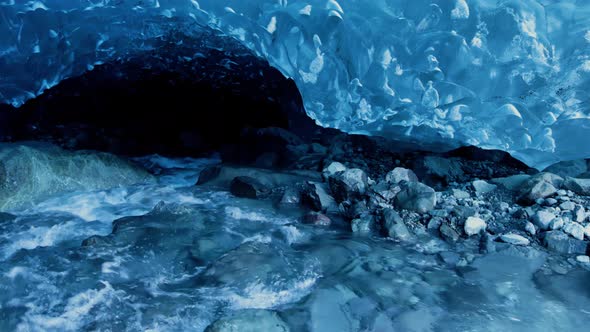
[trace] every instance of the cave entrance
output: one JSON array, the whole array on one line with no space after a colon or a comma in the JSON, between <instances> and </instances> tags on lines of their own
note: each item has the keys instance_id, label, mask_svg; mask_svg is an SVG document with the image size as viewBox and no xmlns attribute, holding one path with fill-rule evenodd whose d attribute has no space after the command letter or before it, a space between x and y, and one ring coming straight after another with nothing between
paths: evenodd
<instances>
[{"instance_id":1,"label":"cave entrance","mask_svg":"<svg viewBox=\"0 0 590 332\"><path fill-rule=\"evenodd\" d=\"M239 153L239 146L258 134L271 131L275 137L278 127L303 139L316 128L314 122L305 114L299 92L293 81L285 78L281 73L228 37L209 35L206 38L224 38L223 43L232 45L223 49L206 46L220 43L198 40L178 42L179 38L162 38L154 48L97 66L80 76L67 79L16 109L8 105L0 105L0 135L3 141L39 140L52 142L69 149L90 149L130 156L157 154L172 156L200 156L215 151L225 151L230 147L230 153Z\"/></svg>"}]
</instances>

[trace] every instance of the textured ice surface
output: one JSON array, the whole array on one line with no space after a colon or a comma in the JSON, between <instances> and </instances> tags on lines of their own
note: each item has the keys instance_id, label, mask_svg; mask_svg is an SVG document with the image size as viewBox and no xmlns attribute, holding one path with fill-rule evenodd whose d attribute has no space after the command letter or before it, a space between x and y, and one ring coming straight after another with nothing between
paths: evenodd
<instances>
[{"instance_id":1,"label":"textured ice surface","mask_svg":"<svg viewBox=\"0 0 590 332\"><path fill-rule=\"evenodd\" d=\"M191 35L206 25L232 36L296 81L304 99L306 110L319 124L352 132L359 132L427 143L468 144L508 151L529 164L540 167L556 161L590 156L589 132L590 50L590 2L583 0L323 0L233 0L46 0L30 1L0 0L0 100L18 105L69 76L79 74L108 59L123 58L134 52L151 50L149 39L178 31Z\"/></svg>"}]
</instances>

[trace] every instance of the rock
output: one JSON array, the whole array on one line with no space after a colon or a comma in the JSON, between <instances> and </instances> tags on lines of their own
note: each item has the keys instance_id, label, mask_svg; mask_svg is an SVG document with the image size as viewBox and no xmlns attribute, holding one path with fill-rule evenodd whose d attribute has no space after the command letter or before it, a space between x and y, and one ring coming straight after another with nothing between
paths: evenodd
<instances>
[{"instance_id":1,"label":"rock","mask_svg":"<svg viewBox=\"0 0 590 332\"><path fill-rule=\"evenodd\" d=\"M454 252L450 251L444 251L439 253L438 252L438 256L442 262L451 266L453 266L457 265L460 259L460 255Z\"/></svg>"},{"instance_id":2,"label":"rock","mask_svg":"<svg viewBox=\"0 0 590 332\"><path fill-rule=\"evenodd\" d=\"M573 192L579 195L586 196L590 196L590 179L582 179L567 177L563 184L564 188Z\"/></svg>"},{"instance_id":3,"label":"rock","mask_svg":"<svg viewBox=\"0 0 590 332\"><path fill-rule=\"evenodd\" d=\"M478 217L470 217L465 221L464 230L468 237L469 236L475 235L481 233L481 232L486 230L487 226L486 222L482 219Z\"/></svg>"},{"instance_id":4,"label":"rock","mask_svg":"<svg viewBox=\"0 0 590 332\"><path fill-rule=\"evenodd\" d=\"M68 151L47 143L30 142L28 143L0 143L0 210L8 210L32 207L37 202L50 196L68 192L104 190L116 187L142 183L152 183L156 180L146 169L134 163L111 154L91 151Z\"/></svg>"},{"instance_id":5,"label":"rock","mask_svg":"<svg viewBox=\"0 0 590 332\"><path fill-rule=\"evenodd\" d=\"M562 228L563 232L564 232L579 240L584 240L584 227L578 223L569 221L571 222L569 222L565 223Z\"/></svg>"},{"instance_id":6,"label":"rock","mask_svg":"<svg viewBox=\"0 0 590 332\"><path fill-rule=\"evenodd\" d=\"M460 162L458 158L447 158L432 156L428 156L423 159L422 163L418 165L417 170L425 178L435 180L442 180L447 183L458 180L464 173Z\"/></svg>"},{"instance_id":7,"label":"rock","mask_svg":"<svg viewBox=\"0 0 590 332\"><path fill-rule=\"evenodd\" d=\"M551 212L544 210L539 210L533 215L532 220L533 223L542 230L548 230L551 222L557 216Z\"/></svg>"},{"instance_id":8,"label":"rock","mask_svg":"<svg viewBox=\"0 0 590 332\"><path fill-rule=\"evenodd\" d=\"M318 143L312 143L311 146L311 151L312 153L325 154L327 153L328 149L324 146Z\"/></svg>"},{"instance_id":9,"label":"rock","mask_svg":"<svg viewBox=\"0 0 590 332\"><path fill-rule=\"evenodd\" d=\"M554 219L549 223L549 229L553 230L557 230L562 228L564 226L565 222L562 218L558 217Z\"/></svg>"},{"instance_id":10,"label":"rock","mask_svg":"<svg viewBox=\"0 0 590 332\"><path fill-rule=\"evenodd\" d=\"M564 254L587 254L588 242L575 239L570 237L566 234L560 231L548 231L545 235L543 242L548 249Z\"/></svg>"},{"instance_id":11,"label":"rock","mask_svg":"<svg viewBox=\"0 0 590 332\"><path fill-rule=\"evenodd\" d=\"M544 205L548 206L552 206L556 204L557 204L558 201L554 198L550 198L552 197L545 199L544 201Z\"/></svg>"},{"instance_id":12,"label":"rock","mask_svg":"<svg viewBox=\"0 0 590 332\"><path fill-rule=\"evenodd\" d=\"M395 239L404 241L411 238L411 234L407 228L402 218L399 213L392 209L383 209L383 225L389 237Z\"/></svg>"},{"instance_id":13,"label":"rock","mask_svg":"<svg viewBox=\"0 0 590 332\"><path fill-rule=\"evenodd\" d=\"M497 248L496 247L496 243L491 235L486 232L484 232L481 237L480 240L479 245L479 249L480 253L484 254L496 252Z\"/></svg>"},{"instance_id":14,"label":"rock","mask_svg":"<svg viewBox=\"0 0 590 332\"><path fill-rule=\"evenodd\" d=\"M476 192L478 196L486 194L496 190L497 186L495 185L482 180L476 180L472 182L472 185Z\"/></svg>"},{"instance_id":15,"label":"rock","mask_svg":"<svg viewBox=\"0 0 590 332\"><path fill-rule=\"evenodd\" d=\"M534 236L536 233L536 229L533 223L529 222L527 222L525 226L525 231L532 236Z\"/></svg>"},{"instance_id":16,"label":"rock","mask_svg":"<svg viewBox=\"0 0 590 332\"><path fill-rule=\"evenodd\" d=\"M573 202L569 201L565 201L559 205L560 209L564 211L570 211L574 210L575 206L575 204Z\"/></svg>"},{"instance_id":17,"label":"rock","mask_svg":"<svg viewBox=\"0 0 590 332\"><path fill-rule=\"evenodd\" d=\"M307 182L304 186L301 195L301 201L304 206L306 206L315 211L331 211L337 211L337 205L333 197L328 194L327 189L323 183L311 182Z\"/></svg>"},{"instance_id":18,"label":"rock","mask_svg":"<svg viewBox=\"0 0 590 332\"><path fill-rule=\"evenodd\" d=\"M397 184L403 181L412 182L418 182L418 178L413 171L405 168L400 167L396 167L395 169L386 174L385 181L392 184Z\"/></svg>"},{"instance_id":19,"label":"rock","mask_svg":"<svg viewBox=\"0 0 590 332\"><path fill-rule=\"evenodd\" d=\"M255 199L259 199L267 197L270 193L270 188L257 179L247 176L240 176L233 179L230 185L230 192L234 195L238 197L248 198Z\"/></svg>"},{"instance_id":20,"label":"rock","mask_svg":"<svg viewBox=\"0 0 590 332\"><path fill-rule=\"evenodd\" d=\"M358 218L352 220L351 223L352 232L355 233L364 234L372 232L374 229L374 220L372 216L370 215L365 215Z\"/></svg>"},{"instance_id":21,"label":"rock","mask_svg":"<svg viewBox=\"0 0 590 332\"><path fill-rule=\"evenodd\" d=\"M439 230L441 237L446 241L450 243L453 243L458 241L460 237L459 233L446 223L444 223L440 226Z\"/></svg>"},{"instance_id":22,"label":"rock","mask_svg":"<svg viewBox=\"0 0 590 332\"><path fill-rule=\"evenodd\" d=\"M573 217L574 221L582 223L586 218L587 217L586 212L584 207L580 205L576 205L576 206L573 211Z\"/></svg>"},{"instance_id":23,"label":"rock","mask_svg":"<svg viewBox=\"0 0 590 332\"><path fill-rule=\"evenodd\" d=\"M206 183L214 179L219 176L220 173L222 168L220 165L216 165L212 166L207 166L199 173L199 177L197 183L195 184L200 185L201 185Z\"/></svg>"},{"instance_id":24,"label":"rock","mask_svg":"<svg viewBox=\"0 0 590 332\"><path fill-rule=\"evenodd\" d=\"M549 172L558 175L562 177L576 177L581 174L587 172L587 164L585 160L574 160L572 161L562 161L552 165L543 170L545 172Z\"/></svg>"},{"instance_id":25,"label":"rock","mask_svg":"<svg viewBox=\"0 0 590 332\"><path fill-rule=\"evenodd\" d=\"M330 226L332 222L330 218L325 215L321 213L316 212L312 212L307 214L303 217L303 222L306 224L310 224L318 226Z\"/></svg>"},{"instance_id":26,"label":"rock","mask_svg":"<svg viewBox=\"0 0 590 332\"><path fill-rule=\"evenodd\" d=\"M394 186L384 181L382 181L371 187L369 191L369 196L371 204L377 207L386 208L391 207L391 204L397 194L402 189L398 186Z\"/></svg>"},{"instance_id":27,"label":"rock","mask_svg":"<svg viewBox=\"0 0 590 332\"><path fill-rule=\"evenodd\" d=\"M280 207L289 208L295 207L301 204L301 196L300 191L294 188L287 188L284 192L280 199L279 204Z\"/></svg>"},{"instance_id":28,"label":"rock","mask_svg":"<svg viewBox=\"0 0 590 332\"><path fill-rule=\"evenodd\" d=\"M526 174L519 174L511 176L502 178L495 178L490 181L493 183L499 185L510 191L516 191L520 190L523 185L532 177Z\"/></svg>"},{"instance_id":29,"label":"rock","mask_svg":"<svg viewBox=\"0 0 590 332\"><path fill-rule=\"evenodd\" d=\"M346 200L359 198L366 193L368 186L368 178L366 174L362 169L348 169L342 172L339 172L329 177L329 184L332 194L338 203Z\"/></svg>"},{"instance_id":30,"label":"rock","mask_svg":"<svg viewBox=\"0 0 590 332\"><path fill-rule=\"evenodd\" d=\"M579 255L577 256L576 257L576 261L577 261L584 264L589 264L590 262L590 256L584 255Z\"/></svg>"},{"instance_id":31,"label":"rock","mask_svg":"<svg viewBox=\"0 0 590 332\"><path fill-rule=\"evenodd\" d=\"M339 172L343 172L347 170L346 166L339 162L333 162L323 169L322 173L323 177L327 180L331 176Z\"/></svg>"},{"instance_id":32,"label":"rock","mask_svg":"<svg viewBox=\"0 0 590 332\"><path fill-rule=\"evenodd\" d=\"M529 246L530 242L527 238L526 238L520 235L512 233L508 233L500 236L500 238L503 242L508 243L515 245Z\"/></svg>"},{"instance_id":33,"label":"rock","mask_svg":"<svg viewBox=\"0 0 590 332\"><path fill-rule=\"evenodd\" d=\"M457 189L452 189L452 195L457 199L467 199L471 197L469 193L465 191Z\"/></svg>"},{"instance_id":34,"label":"rock","mask_svg":"<svg viewBox=\"0 0 590 332\"><path fill-rule=\"evenodd\" d=\"M279 332L289 332L290 330L289 326L281 319L277 313L269 310L251 309L239 311L227 317L224 317L214 322L205 329L205 332L256 332L260 331Z\"/></svg>"},{"instance_id":35,"label":"rock","mask_svg":"<svg viewBox=\"0 0 590 332\"><path fill-rule=\"evenodd\" d=\"M554 174L548 173L540 173L534 176L533 176L522 185L518 199L517 198L518 203L525 205L531 205L535 203L538 198L546 198L555 194L563 182L562 178Z\"/></svg>"},{"instance_id":36,"label":"rock","mask_svg":"<svg viewBox=\"0 0 590 332\"><path fill-rule=\"evenodd\" d=\"M430 187L419 182L407 182L402 185L401 190L394 199L394 203L396 207L412 211L423 214L433 210L437 202L436 192Z\"/></svg>"},{"instance_id":37,"label":"rock","mask_svg":"<svg viewBox=\"0 0 590 332\"><path fill-rule=\"evenodd\" d=\"M586 224L588 225L585 225L584 230L584 234L586 238L590 239L590 224Z\"/></svg>"}]
</instances>

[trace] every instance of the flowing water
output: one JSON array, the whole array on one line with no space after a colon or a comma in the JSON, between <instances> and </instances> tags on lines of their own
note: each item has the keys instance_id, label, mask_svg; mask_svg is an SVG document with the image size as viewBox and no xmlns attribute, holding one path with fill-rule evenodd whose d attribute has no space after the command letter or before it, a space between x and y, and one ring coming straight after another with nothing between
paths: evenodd
<instances>
[{"instance_id":1,"label":"flowing water","mask_svg":"<svg viewBox=\"0 0 590 332\"><path fill-rule=\"evenodd\" d=\"M590 317L590 272L579 268L570 271L548 268L548 256L538 250L512 247L484 256L468 254L476 251L474 242L454 248L424 232L408 243L399 243L385 238L354 236L342 227L324 228L301 224L294 213L275 209L270 203L236 198L222 189L194 186L199 170L206 165L218 162L214 159L189 159L175 160L152 156L139 160L158 174L156 184L114 188L106 191L80 192L50 198L30 209L11 212L16 218L0 214L0 331L202 331L214 320L243 309L269 309L277 312L293 331L586 331Z\"/></svg>"}]
</instances>

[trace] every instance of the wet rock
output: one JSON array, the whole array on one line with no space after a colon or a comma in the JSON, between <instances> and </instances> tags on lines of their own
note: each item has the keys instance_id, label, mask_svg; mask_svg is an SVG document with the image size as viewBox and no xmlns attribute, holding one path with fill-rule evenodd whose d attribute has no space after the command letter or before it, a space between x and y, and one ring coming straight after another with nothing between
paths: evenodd
<instances>
[{"instance_id":1,"label":"wet rock","mask_svg":"<svg viewBox=\"0 0 590 332\"><path fill-rule=\"evenodd\" d=\"M578 223L569 221L565 223L562 228L564 233L568 234L574 238L580 240L584 240L584 227Z\"/></svg>"},{"instance_id":2,"label":"wet rock","mask_svg":"<svg viewBox=\"0 0 590 332\"><path fill-rule=\"evenodd\" d=\"M493 253L497 251L497 247L493 237L489 234L486 232L484 232L480 239L479 245L479 249L480 253L486 254L489 253Z\"/></svg>"},{"instance_id":3,"label":"wet rock","mask_svg":"<svg viewBox=\"0 0 590 332\"><path fill-rule=\"evenodd\" d=\"M0 143L0 210L7 210L33 206L37 202L49 196L74 191L88 191L101 190L141 183L154 182L154 177L143 168L125 159L107 153L88 151L81 151L71 152L50 144L44 143L32 142L19 144Z\"/></svg>"},{"instance_id":4,"label":"wet rock","mask_svg":"<svg viewBox=\"0 0 590 332\"><path fill-rule=\"evenodd\" d=\"M549 229L551 221L556 218L555 214L551 212L544 210L539 210L533 215L532 220L533 223L542 230L546 230Z\"/></svg>"},{"instance_id":5,"label":"wet rock","mask_svg":"<svg viewBox=\"0 0 590 332\"><path fill-rule=\"evenodd\" d=\"M451 266L456 266L461 258L460 255L454 252L450 251L445 251L438 253L438 256L442 262Z\"/></svg>"},{"instance_id":6,"label":"wet rock","mask_svg":"<svg viewBox=\"0 0 590 332\"><path fill-rule=\"evenodd\" d=\"M218 177L220 174L222 167L219 165L215 165L211 166L208 166L203 169L199 174L198 180L196 184L201 185L206 183Z\"/></svg>"},{"instance_id":7,"label":"wet rock","mask_svg":"<svg viewBox=\"0 0 590 332\"><path fill-rule=\"evenodd\" d=\"M569 177L564 181L563 186L564 188L573 192L579 195L586 196L590 196L590 179L582 179Z\"/></svg>"},{"instance_id":8,"label":"wet rock","mask_svg":"<svg viewBox=\"0 0 590 332\"><path fill-rule=\"evenodd\" d=\"M386 183L397 184L403 181L412 182L418 182L418 178L412 170L400 167L396 167L396 168L386 174L385 179Z\"/></svg>"},{"instance_id":9,"label":"wet rock","mask_svg":"<svg viewBox=\"0 0 590 332\"><path fill-rule=\"evenodd\" d=\"M440 226L439 230L441 237L446 241L450 243L453 243L458 241L460 237L459 233L454 229L452 227L445 223L444 223Z\"/></svg>"},{"instance_id":10,"label":"wet rock","mask_svg":"<svg viewBox=\"0 0 590 332\"><path fill-rule=\"evenodd\" d=\"M486 230L487 226L486 222L482 219L478 217L469 217L465 222L464 226L464 230L468 237L469 236L470 236L478 234Z\"/></svg>"},{"instance_id":11,"label":"wet rock","mask_svg":"<svg viewBox=\"0 0 590 332\"><path fill-rule=\"evenodd\" d=\"M281 319L277 313L269 310L250 309L236 312L227 317L224 317L214 322L205 329L206 332L257 332L261 331L278 332L289 332L290 330L289 326Z\"/></svg>"},{"instance_id":12,"label":"wet rock","mask_svg":"<svg viewBox=\"0 0 590 332\"><path fill-rule=\"evenodd\" d=\"M104 236L94 235L90 237L84 240L83 240L81 245L84 247L107 246L114 244L111 242L113 242L110 237L106 236Z\"/></svg>"},{"instance_id":13,"label":"wet rock","mask_svg":"<svg viewBox=\"0 0 590 332\"><path fill-rule=\"evenodd\" d=\"M343 172L347 170L346 166L339 162L333 162L323 169L322 173L323 177L327 180L331 176L339 172Z\"/></svg>"},{"instance_id":14,"label":"wet rock","mask_svg":"<svg viewBox=\"0 0 590 332\"><path fill-rule=\"evenodd\" d=\"M306 206L315 211L337 211L337 206L335 201L333 197L328 194L326 186L322 183L312 182L307 182L304 187L301 193L301 200L303 205Z\"/></svg>"},{"instance_id":15,"label":"wet rock","mask_svg":"<svg viewBox=\"0 0 590 332\"><path fill-rule=\"evenodd\" d=\"M500 236L500 238L503 242L511 244L516 245L528 246L531 242L526 238L520 235L512 233L508 233Z\"/></svg>"},{"instance_id":16,"label":"wet rock","mask_svg":"<svg viewBox=\"0 0 590 332\"><path fill-rule=\"evenodd\" d=\"M407 228L402 218L396 210L390 209L384 209L382 217L383 217L383 224L388 236L395 239L400 240L407 240L411 238L411 234Z\"/></svg>"},{"instance_id":17,"label":"wet rock","mask_svg":"<svg viewBox=\"0 0 590 332\"><path fill-rule=\"evenodd\" d=\"M248 198L255 199L259 199L267 197L270 193L270 188L257 179L247 176L240 176L233 179L230 185L230 192L234 195L238 197Z\"/></svg>"},{"instance_id":18,"label":"wet rock","mask_svg":"<svg viewBox=\"0 0 590 332\"><path fill-rule=\"evenodd\" d=\"M528 180L523 184L517 201L521 204L526 205L530 205L535 204L536 201L541 198L546 198L555 194L563 182L563 178L551 173L539 173Z\"/></svg>"},{"instance_id":19,"label":"wet rock","mask_svg":"<svg viewBox=\"0 0 590 332\"><path fill-rule=\"evenodd\" d=\"M548 231L545 235L543 242L546 247L551 250L564 254L587 254L588 242L575 239L570 237L566 234L560 231Z\"/></svg>"},{"instance_id":20,"label":"wet rock","mask_svg":"<svg viewBox=\"0 0 590 332\"><path fill-rule=\"evenodd\" d=\"M299 206L301 202L301 194L298 189L292 188L286 188L279 202L279 207L284 208L293 208Z\"/></svg>"},{"instance_id":21,"label":"wet rock","mask_svg":"<svg viewBox=\"0 0 590 332\"><path fill-rule=\"evenodd\" d=\"M369 233L375 230L374 227L374 218L370 215L365 215L358 218L352 220L351 223L352 232L354 233L363 234Z\"/></svg>"},{"instance_id":22,"label":"wet rock","mask_svg":"<svg viewBox=\"0 0 590 332\"><path fill-rule=\"evenodd\" d=\"M312 212L307 214L303 217L303 222L307 224L310 224L318 226L330 226L332 221L329 217L321 213L316 212Z\"/></svg>"},{"instance_id":23,"label":"wet rock","mask_svg":"<svg viewBox=\"0 0 590 332\"><path fill-rule=\"evenodd\" d=\"M342 172L339 172L329 177L329 184L332 194L338 203L346 200L359 198L366 193L368 186L368 178L365 172L360 169L348 169Z\"/></svg>"},{"instance_id":24,"label":"wet rock","mask_svg":"<svg viewBox=\"0 0 590 332\"><path fill-rule=\"evenodd\" d=\"M326 154L328 150L326 147L318 143L312 143L310 149L312 153L322 154Z\"/></svg>"},{"instance_id":25,"label":"wet rock","mask_svg":"<svg viewBox=\"0 0 590 332\"><path fill-rule=\"evenodd\" d=\"M476 180L472 182L472 185L476 192L478 196L486 194L496 190L497 186L495 185L482 180Z\"/></svg>"},{"instance_id":26,"label":"wet rock","mask_svg":"<svg viewBox=\"0 0 590 332\"><path fill-rule=\"evenodd\" d=\"M430 187L419 182L408 182L403 184L400 191L395 198L394 203L396 207L412 211L423 214L429 212L436 206L437 200L436 192Z\"/></svg>"}]
</instances>

